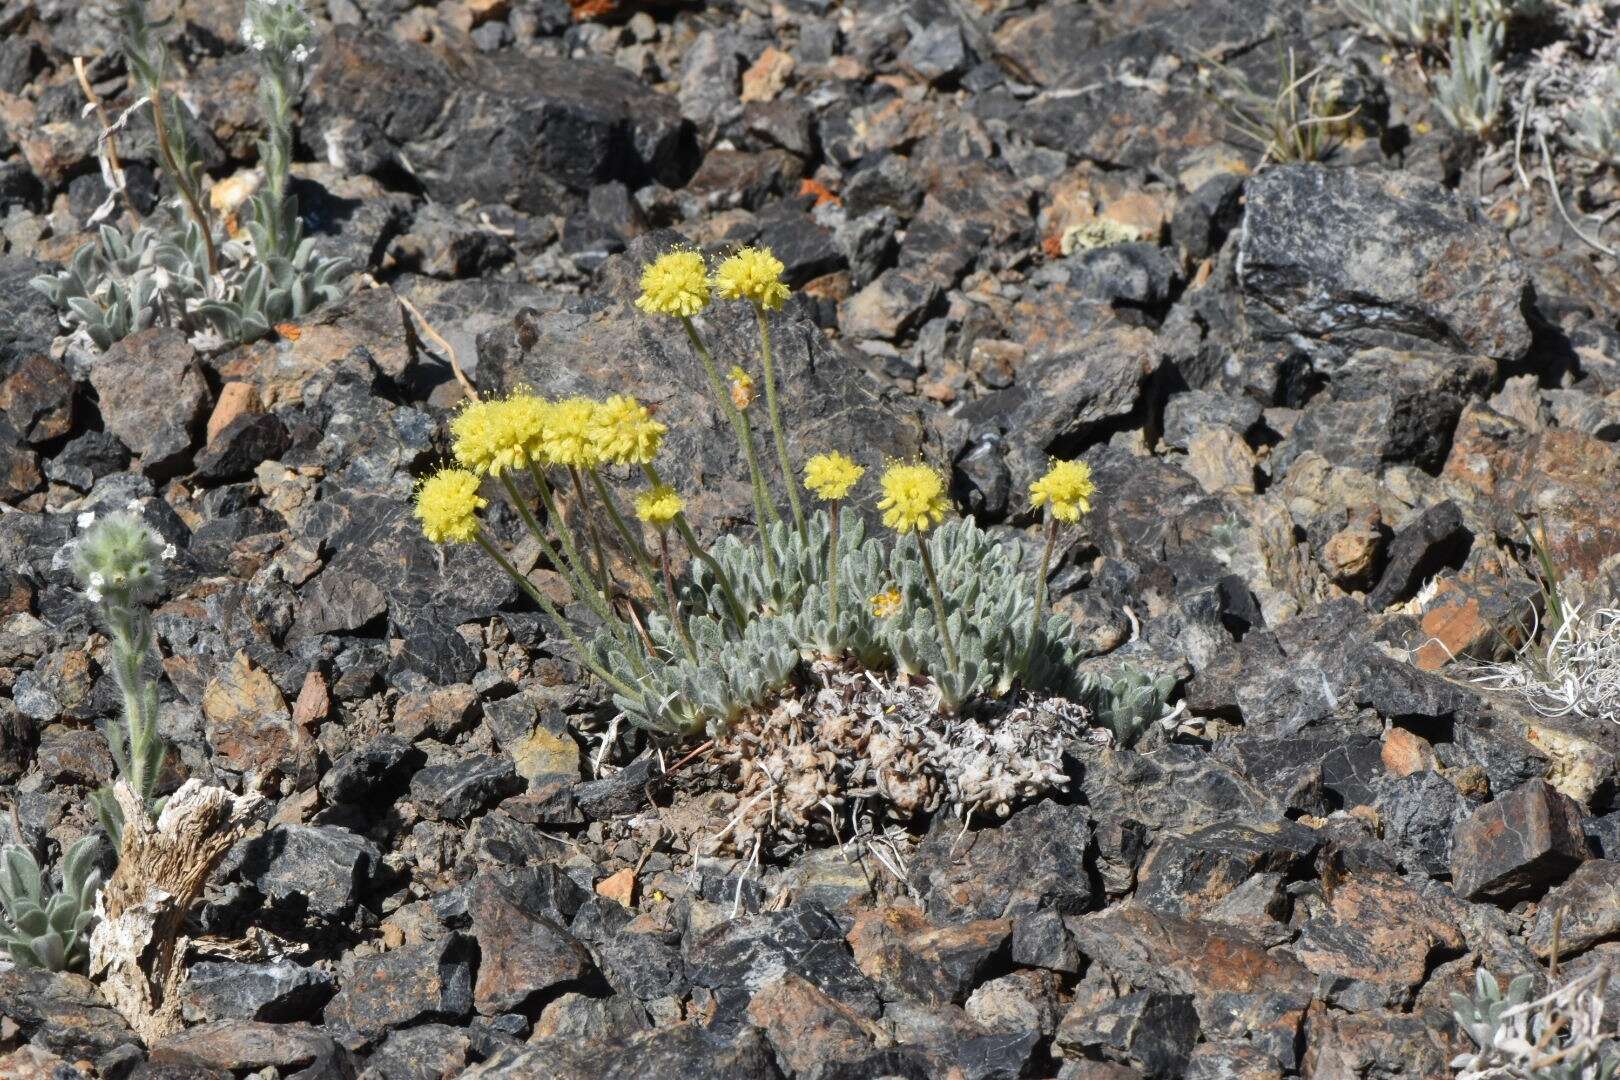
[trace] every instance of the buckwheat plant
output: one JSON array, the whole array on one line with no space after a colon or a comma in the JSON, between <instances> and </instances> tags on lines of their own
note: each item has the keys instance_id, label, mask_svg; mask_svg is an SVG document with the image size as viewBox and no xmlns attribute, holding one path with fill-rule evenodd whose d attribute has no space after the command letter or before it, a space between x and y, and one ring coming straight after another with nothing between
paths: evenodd
<instances>
[{"instance_id":1,"label":"buckwheat plant","mask_svg":"<svg viewBox=\"0 0 1620 1080\"><path fill-rule=\"evenodd\" d=\"M106 725L107 741L119 773L155 817L163 804L155 792L167 747L158 733L158 697L156 681L147 673L146 662L153 650L153 630L149 604L163 593L163 564L176 553L132 509L98 518L92 512L79 516L84 532L73 546L70 566L87 599L96 606L110 636L109 649L113 673L124 699L121 722ZM116 850L122 842L123 815L108 786L92 794L94 807Z\"/></svg>"},{"instance_id":2,"label":"buckwheat plant","mask_svg":"<svg viewBox=\"0 0 1620 1080\"><path fill-rule=\"evenodd\" d=\"M161 173L173 195L157 217L128 232L103 224L96 240L80 249L61 273L36 277L32 283L61 309L63 322L103 349L131 333L155 325L178 328L206 343L235 344L267 335L276 323L302 316L319 304L341 297L345 261L318 255L313 241L303 237L296 202L287 193L292 143L292 111L311 51L314 26L299 0L247 0L241 36L261 61L260 106L266 134L260 145L263 184L251 203L239 240L224 236L209 209L204 171L185 135L182 107L165 88L171 62L142 0L121 0L117 7L125 60L136 101L101 141L104 166L117 128L138 108L151 108ZM102 169L111 187L120 184L118 169ZM111 210L116 191L96 217Z\"/></svg>"},{"instance_id":3,"label":"buckwheat plant","mask_svg":"<svg viewBox=\"0 0 1620 1080\"><path fill-rule=\"evenodd\" d=\"M1620 1056L1615 1047L1616 1032L1603 1024L1604 994L1610 976L1606 966L1599 964L1583 975L1556 983L1546 995L1535 997L1531 975L1515 977L1505 994L1497 980L1482 968L1476 974L1474 997L1452 994L1453 1016L1458 1026L1474 1045L1474 1049L1456 1056L1450 1064L1459 1080L1612 1080L1620 1071Z\"/></svg>"},{"instance_id":4,"label":"buckwheat plant","mask_svg":"<svg viewBox=\"0 0 1620 1080\"><path fill-rule=\"evenodd\" d=\"M734 254L710 276L702 253L677 249L652 263L642 276L641 311L679 321L704 370L711 394L733 424L757 509L758 535L701 540L687 517L687 500L658 469L668 426L631 395L548 400L526 390L465 404L449 422L453 460L418 486L414 511L429 541L479 545L555 623L585 668L605 685L621 715L639 728L670 739L708 737L746 806L721 837L725 843L763 843L767 833L799 842L814 816L831 814L858 790L880 799L898 819L935 809L1006 814L1015 802L1065 786L1064 747L1090 736L1084 722L1092 701L1124 745L1160 714L1171 684L1145 675L1114 682L1080 675L1081 644L1068 617L1047 611L1045 585L1057 534L1089 511L1096 489L1083 462L1059 462L1031 488L1032 503L1048 517L1046 553L1033 581L1020 543L998 539L954 512L944 471L922 460L887 462L871 494L860 492L868 470L842 451L817 454L796 468L773 401L779 393L768 322L788 296L780 261L763 249ZM694 319L716 297L750 302L760 329L759 363L778 465L795 491L785 516L770 505L747 414L755 399L753 379L739 364L723 379ZM573 599L566 605L536 586L486 527L485 510L504 498ZM847 512L850 502L872 497L881 530ZM800 482L819 506L795 506Z\"/></svg>"}]
</instances>

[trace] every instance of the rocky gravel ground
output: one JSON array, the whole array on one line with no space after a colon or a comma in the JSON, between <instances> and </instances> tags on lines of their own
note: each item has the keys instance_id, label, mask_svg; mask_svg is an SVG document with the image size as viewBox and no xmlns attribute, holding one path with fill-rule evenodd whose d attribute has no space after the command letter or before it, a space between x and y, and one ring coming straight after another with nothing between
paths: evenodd
<instances>
[{"instance_id":1,"label":"rocky gravel ground","mask_svg":"<svg viewBox=\"0 0 1620 1080\"><path fill-rule=\"evenodd\" d=\"M0 838L52 853L98 828L86 798L114 769L100 725L119 710L102 630L58 558L83 512L137 507L179 554L157 620L170 772L267 796L269 820L228 854L194 915L183 1032L144 1047L85 977L0 967L0 1077L865 1078L1442 1078L1463 1044L1449 1002L1482 966L1502 979L1620 962L1620 731L1611 718L1550 718L1467 679L1467 658L1495 658L1540 601L1520 516L1538 514L1552 559L1606 600L1620 541L1620 277L1498 153L1455 134L1436 114L1414 61L1365 36L1332 4L1245 0L778 0L629 7L612 0L314 0L323 33L301 115L298 191L313 236L370 274L349 296L253 345L202 353L177 330L143 330L100 355L62 337L55 310L26 283L71 256L104 192L72 57L111 105L128 104L106 13L74 0L0 1ZM1010 535L1032 529L1023 492L1052 455L1089 461L1100 497L1053 567L1053 598L1081 623L1099 671L1130 662L1178 676L1180 712L1132 750L1077 739L1068 792L992 821L924 820L758 864L703 853L734 803L622 728L559 634L477 550L432 548L409 516L412 483L447 454L446 418L460 398L446 344L482 390L639 394L671 425L667 471L707 536L748 517L744 474L683 341L630 307L643 261L678 242L772 247L796 291L776 330L794 455L837 449L949 462L958 507ZM1324 163L1264 167L1198 84L1201 55L1273 78L1279 39L1339 71L1367 102ZM216 182L253 167L253 78L228 0L180 0L163 32L184 67L195 136ZM1615 174L1559 165L1578 216L1618 205ZM716 309L706 325L721 354L750 355L752 322ZM152 140L133 119L123 148L136 192L152 190Z\"/></svg>"}]
</instances>

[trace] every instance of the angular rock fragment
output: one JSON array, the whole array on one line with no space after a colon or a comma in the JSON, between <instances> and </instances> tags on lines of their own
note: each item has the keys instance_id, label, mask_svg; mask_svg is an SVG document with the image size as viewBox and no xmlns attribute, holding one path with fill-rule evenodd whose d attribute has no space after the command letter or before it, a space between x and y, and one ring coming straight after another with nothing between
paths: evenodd
<instances>
[{"instance_id":1,"label":"angular rock fragment","mask_svg":"<svg viewBox=\"0 0 1620 1080\"><path fill-rule=\"evenodd\" d=\"M1451 863L1454 891L1464 899L1508 905L1519 900L1535 898L1585 860L1588 854L1578 805L1542 780L1532 780L1478 809L1454 830Z\"/></svg>"}]
</instances>

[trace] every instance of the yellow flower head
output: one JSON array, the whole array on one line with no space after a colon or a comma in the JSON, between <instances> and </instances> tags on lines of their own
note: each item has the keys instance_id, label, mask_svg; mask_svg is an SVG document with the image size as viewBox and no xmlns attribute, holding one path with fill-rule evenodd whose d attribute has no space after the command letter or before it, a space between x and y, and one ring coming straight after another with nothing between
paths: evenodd
<instances>
[{"instance_id":1,"label":"yellow flower head","mask_svg":"<svg viewBox=\"0 0 1620 1080\"><path fill-rule=\"evenodd\" d=\"M453 441L453 453L458 463L480 475L498 476L507 470L519 468L540 451L542 435L551 403L530 393L520 392L509 397L469 403L458 412L450 424Z\"/></svg>"},{"instance_id":2,"label":"yellow flower head","mask_svg":"<svg viewBox=\"0 0 1620 1080\"><path fill-rule=\"evenodd\" d=\"M432 543L466 543L476 539L479 531L477 512L487 506L487 501L479 495L480 479L471 472L462 469L446 468L427 478L418 487L414 513L420 522L425 537Z\"/></svg>"},{"instance_id":3,"label":"yellow flower head","mask_svg":"<svg viewBox=\"0 0 1620 1080\"><path fill-rule=\"evenodd\" d=\"M617 464L645 464L655 460L668 426L653 418L649 409L633 397L622 395L613 395L595 409L590 428L590 437L601 461Z\"/></svg>"},{"instance_id":4,"label":"yellow flower head","mask_svg":"<svg viewBox=\"0 0 1620 1080\"><path fill-rule=\"evenodd\" d=\"M746 411L757 397L754 379L738 364L729 371L729 391L732 402L741 411Z\"/></svg>"},{"instance_id":5,"label":"yellow flower head","mask_svg":"<svg viewBox=\"0 0 1620 1080\"><path fill-rule=\"evenodd\" d=\"M1091 509L1090 499L1096 491L1089 466L1082 461L1054 461L1046 474L1029 486L1033 505L1037 507L1050 503L1050 512L1055 520L1073 523Z\"/></svg>"},{"instance_id":6,"label":"yellow flower head","mask_svg":"<svg viewBox=\"0 0 1620 1080\"><path fill-rule=\"evenodd\" d=\"M887 618L897 613L901 608L903 601L902 593L895 587L870 597L870 603L873 616L877 618Z\"/></svg>"},{"instance_id":7,"label":"yellow flower head","mask_svg":"<svg viewBox=\"0 0 1620 1080\"><path fill-rule=\"evenodd\" d=\"M804 486L822 500L830 501L843 499L864 474L865 469L843 454L835 452L812 456L807 462L804 471Z\"/></svg>"},{"instance_id":8,"label":"yellow flower head","mask_svg":"<svg viewBox=\"0 0 1620 1080\"><path fill-rule=\"evenodd\" d=\"M666 253L644 268L641 280L642 292L635 305L647 314L660 314L679 317L691 317L701 311L709 302L710 290L704 257L696 250L684 249Z\"/></svg>"},{"instance_id":9,"label":"yellow flower head","mask_svg":"<svg viewBox=\"0 0 1620 1080\"><path fill-rule=\"evenodd\" d=\"M766 310L779 310L789 296L789 288L780 280L785 267L768 249L747 247L723 261L714 274L714 287L723 299L747 299Z\"/></svg>"},{"instance_id":10,"label":"yellow flower head","mask_svg":"<svg viewBox=\"0 0 1620 1080\"><path fill-rule=\"evenodd\" d=\"M885 524L903 533L913 531L924 532L942 520L950 505L945 489L945 479L937 469L921 463L907 464L896 462L887 467L881 479L883 497L877 504Z\"/></svg>"},{"instance_id":11,"label":"yellow flower head","mask_svg":"<svg viewBox=\"0 0 1620 1080\"><path fill-rule=\"evenodd\" d=\"M637 497L635 503L637 516L643 521L662 530L684 510L684 501L669 485L658 485L644 492Z\"/></svg>"},{"instance_id":12,"label":"yellow flower head","mask_svg":"<svg viewBox=\"0 0 1620 1080\"><path fill-rule=\"evenodd\" d=\"M597 415L604 406L587 398L575 397L556 402L549 410L542 437L542 457L547 463L571 467L583 467L597 464L602 460L594 436L597 426Z\"/></svg>"}]
</instances>

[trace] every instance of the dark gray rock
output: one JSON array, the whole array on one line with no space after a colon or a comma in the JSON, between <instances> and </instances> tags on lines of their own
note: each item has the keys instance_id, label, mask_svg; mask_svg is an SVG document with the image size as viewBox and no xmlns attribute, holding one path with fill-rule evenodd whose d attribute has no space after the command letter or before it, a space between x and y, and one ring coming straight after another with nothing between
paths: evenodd
<instances>
[{"instance_id":1,"label":"dark gray rock","mask_svg":"<svg viewBox=\"0 0 1620 1080\"><path fill-rule=\"evenodd\" d=\"M463 1022L472 1012L472 970L475 954L468 940L454 933L440 939L356 959L337 996L326 1006L325 1019L329 1026L348 1029L365 1036L377 1036L391 1028L432 1021Z\"/></svg>"},{"instance_id":2,"label":"dark gray rock","mask_svg":"<svg viewBox=\"0 0 1620 1080\"><path fill-rule=\"evenodd\" d=\"M1175 244L1194 260L1206 258L1218 251L1228 235L1240 222L1243 214L1243 181L1241 177L1228 173L1222 173L1205 181L1193 192L1179 200L1171 224L1171 234Z\"/></svg>"},{"instance_id":3,"label":"dark gray rock","mask_svg":"<svg viewBox=\"0 0 1620 1080\"><path fill-rule=\"evenodd\" d=\"M157 481L172 476L185 469L199 440L211 398L195 354L182 331L154 328L134 334L113 345L95 364L90 375L105 425L138 457L140 470Z\"/></svg>"},{"instance_id":4,"label":"dark gray rock","mask_svg":"<svg viewBox=\"0 0 1620 1080\"><path fill-rule=\"evenodd\" d=\"M53 273L57 267L19 255L0 256L0 377L9 376L19 362L30 356L48 353L53 340L61 330L56 311L46 296L28 283L35 277Z\"/></svg>"},{"instance_id":5,"label":"dark gray rock","mask_svg":"<svg viewBox=\"0 0 1620 1080\"><path fill-rule=\"evenodd\" d=\"M800 902L780 912L733 918L687 938L683 947L687 976L692 984L713 991L718 1011L713 1026L723 1027L740 1020L742 1012L757 989L787 972L797 974L861 1016L874 1019L880 1011L876 989L855 963L838 924L821 907Z\"/></svg>"},{"instance_id":6,"label":"dark gray rock","mask_svg":"<svg viewBox=\"0 0 1620 1080\"><path fill-rule=\"evenodd\" d=\"M356 574L327 569L300 591L300 603L295 624L289 640L296 641L325 634L356 632L381 619L388 611L388 598L377 584Z\"/></svg>"},{"instance_id":7,"label":"dark gray rock","mask_svg":"<svg viewBox=\"0 0 1620 1080\"><path fill-rule=\"evenodd\" d=\"M130 458L127 448L111 433L104 431L87 431L73 438L44 463L44 471L47 479L87 492L99 479L127 468Z\"/></svg>"},{"instance_id":8,"label":"dark gray rock","mask_svg":"<svg viewBox=\"0 0 1620 1080\"><path fill-rule=\"evenodd\" d=\"M1155 245L1140 242L1099 247L1076 253L1063 261L1070 283L1081 297L1105 302L1116 308L1145 310L1156 313L1168 301L1174 270L1170 257Z\"/></svg>"},{"instance_id":9,"label":"dark gray rock","mask_svg":"<svg viewBox=\"0 0 1620 1080\"><path fill-rule=\"evenodd\" d=\"M158 1069L220 1070L202 1075L230 1075L232 1069L244 1072L263 1070L279 1075L315 1078L340 1077L354 1071L348 1052L323 1031L308 1024L273 1024L247 1020L222 1020L181 1031L155 1042L150 1048L149 1065ZM182 1073L159 1072L158 1076L186 1075Z\"/></svg>"},{"instance_id":10,"label":"dark gray rock","mask_svg":"<svg viewBox=\"0 0 1620 1080\"><path fill-rule=\"evenodd\" d=\"M651 1076L678 1076L686 1080L773 1080L780 1077L771 1048L756 1028L744 1027L731 1037L692 1023L681 1023L632 1035L624 1039L588 1041L566 1036L538 1041L525 1047L504 1049L461 1075L463 1080L515 1080L544 1077L548 1080L638 1080Z\"/></svg>"},{"instance_id":11,"label":"dark gray rock","mask_svg":"<svg viewBox=\"0 0 1620 1080\"><path fill-rule=\"evenodd\" d=\"M250 478L260 463L277 458L290 447L291 438L283 421L273 413L250 413L238 417L217 433L196 456L195 471L200 479L214 484Z\"/></svg>"},{"instance_id":12,"label":"dark gray rock","mask_svg":"<svg viewBox=\"0 0 1620 1080\"><path fill-rule=\"evenodd\" d=\"M322 970L285 961L260 964L202 961L191 965L182 989L182 1011L190 1023L229 1019L252 1020L281 1023L310 1019L332 995L334 989L332 976Z\"/></svg>"},{"instance_id":13,"label":"dark gray rock","mask_svg":"<svg viewBox=\"0 0 1620 1080\"><path fill-rule=\"evenodd\" d=\"M423 759L423 753L396 735L384 734L337 759L319 781L319 793L328 804L362 804L374 810L391 796L403 790Z\"/></svg>"},{"instance_id":14,"label":"dark gray rock","mask_svg":"<svg viewBox=\"0 0 1620 1080\"><path fill-rule=\"evenodd\" d=\"M1371 611L1380 611L1415 594L1425 581L1434 577L1443 569L1460 567L1466 557L1474 536L1463 523L1461 512L1453 501L1447 500L1425 510L1415 520L1398 530L1391 544L1384 573L1366 599Z\"/></svg>"},{"instance_id":15,"label":"dark gray rock","mask_svg":"<svg viewBox=\"0 0 1620 1080\"><path fill-rule=\"evenodd\" d=\"M93 983L80 974L46 972L35 969L12 969L0 972L0 1017L18 1026L31 1043L71 1061L98 1058L123 1046L139 1043L121 1016L109 1006Z\"/></svg>"},{"instance_id":16,"label":"dark gray rock","mask_svg":"<svg viewBox=\"0 0 1620 1080\"><path fill-rule=\"evenodd\" d=\"M468 1030L445 1024L429 1023L415 1027L394 1031L367 1058L363 1075L369 1080L439 1080L444 1077L460 1076L473 1059L474 1039Z\"/></svg>"},{"instance_id":17,"label":"dark gray rock","mask_svg":"<svg viewBox=\"0 0 1620 1080\"><path fill-rule=\"evenodd\" d=\"M960 29L954 22L941 20L929 23L914 33L909 43L897 58L900 65L923 79L935 83L948 83L962 74L970 65L971 57Z\"/></svg>"},{"instance_id":18,"label":"dark gray rock","mask_svg":"<svg viewBox=\"0 0 1620 1080\"><path fill-rule=\"evenodd\" d=\"M1077 1004L1064 1018L1056 1036L1060 1046L1089 1055L1097 1055L1141 1070L1149 1078L1181 1078L1184 1072L1201 1028L1191 995L1142 991L1125 996L1096 1009Z\"/></svg>"},{"instance_id":19,"label":"dark gray rock","mask_svg":"<svg viewBox=\"0 0 1620 1080\"><path fill-rule=\"evenodd\" d=\"M278 825L238 846L227 859L227 865L234 864L239 878L257 888L276 915L296 921L341 922L351 914L381 862L381 851L367 839L339 826Z\"/></svg>"},{"instance_id":20,"label":"dark gray rock","mask_svg":"<svg viewBox=\"0 0 1620 1080\"><path fill-rule=\"evenodd\" d=\"M25 442L36 444L51 441L69 433L73 420L75 385L65 369L44 355L36 354L19 358L10 373L0 380L0 412Z\"/></svg>"},{"instance_id":21,"label":"dark gray rock","mask_svg":"<svg viewBox=\"0 0 1620 1080\"><path fill-rule=\"evenodd\" d=\"M1620 937L1620 862L1607 859L1592 859L1580 865L1567 881L1551 890L1538 906L1535 919L1527 936L1528 944L1539 957L1550 957L1556 945L1560 959L1571 957L1600 942Z\"/></svg>"},{"instance_id":22,"label":"dark gray rock","mask_svg":"<svg viewBox=\"0 0 1620 1080\"><path fill-rule=\"evenodd\" d=\"M1454 831L1451 864L1454 891L1464 899L1508 905L1518 900L1535 898L1589 857L1577 804L1542 780L1533 780L1479 808Z\"/></svg>"},{"instance_id":23,"label":"dark gray rock","mask_svg":"<svg viewBox=\"0 0 1620 1080\"><path fill-rule=\"evenodd\" d=\"M1284 818L1263 825L1233 824L1215 825L1184 836L1164 835L1155 841L1138 873L1135 901L1163 913L1196 915L1220 902L1254 875L1277 872L1291 878L1310 867L1312 858L1321 842L1313 831Z\"/></svg>"},{"instance_id":24,"label":"dark gray rock","mask_svg":"<svg viewBox=\"0 0 1620 1080\"><path fill-rule=\"evenodd\" d=\"M479 874L467 886L471 932L479 944L481 957L474 989L474 1006L483 1016L522 1011L543 995L554 996L559 987L580 982L596 972L588 951L551 916L526 904L523 892L509 892L494 875Z\"/></svg>"},{"instance_id":25,"label":"dark gray rock","mask_svg":"<svg viewBox=\"0 0 1620 1080\"><path fill-rule=\"evenodd\" d=\"M849 267L852 287L858 289L864 288L893 264L898 250L896 235L899 228L899 218L890 207L881 206L862 215L848 215L835 232L835 236Z\"/></svg>"},{"instance_id":26,"label":"dark gray rock","mask_svg":"<svg viewBox=\"0 0 1620 1080\"><path fill-rule=\"evenodd\" d=\"M1261 421L1263 407L1252 398L1203 390L1193 390L1171 396L1165 404L1162 438L1165 444L1184 452L1194 436L1211 427L1224 426L1243 436L1248 436Z\"/></svg>"},{"instance_id":27,"label":"dark gray rock","mask_svg":"<svg viewBox=\"0 0 1620 1080\"><path fill-rule=\"evenodd\" d=\"M1373 804L1378 811L1384 837L1400 854L1405 865L1433 876L1450 873L1453 834L1456 826L1474 810L1475 804L1463 796L1453 784L1436 771L1422 770L1403 777L1389 777L1383 781Z\"/></svg>"},{"instance_id":28,"label":"dark gray rock","mask_svg":"<svg viewBox=\"0 0 1620 1080\"><path fill-rule=\"evenodd\" d=\"M440 765L430 766L417 772L410 783L410 797L422 814L433 820L464 821L504 798L522 791L527 784L518 776L512 760L504 756L475 756Z\"/></svg>"},{"instance_id":29,"label":"dark gray rock","mask_svg":"<svg viewBox=\"0 0 1620 1080\"><path fill-rule=\"evenodd\" d=\"M507 204L529 213L551 213L579 205L591 185L618 179L636 188L649 181L680 186L696 163L692 129L671 98L653 92L623 70L603 61L503 52L496 58L462 55L453 60L428 47L373 30L339 27L320 52L305 106L307 138L328 148L328 158L349 171L375 172L409 160L412 171L434 199L451 206L471 199L481 204Z\"/></svg>"},{"instance_id":30,"label":"dark gray rock","mask_svg":"<svg viewBox=\"0 0 1620 1080\"><path fill-rule=\"evenodd\" d=\"M1041 909L1051 909L1067 915L1088 911L1094 899L1085 860L1091 834L1090 821L1085 808L1046 801L1021 809L999 825L962 834L947 823L936 828L919 848L909 867L910 879L923 898L930 920L946 925L975 920L1014 917Z\"/></svg>"},{"instance_id":31,"label":"dark gray rock","mask_svg":"<svg viewBox=\"0 0 1620 1080\"><path fill-rule=\"evenodd\" d=\"M645 1002L685 994L689 988L682 957L680 934L639 925L630 927L635 915L616 903L593 897L581 905L570 930L576 937L589 945L608 984L618 993Z\"/></svg>"},{"instance_id":32,"label":"dark gray rock","mask_svg":"<svg viewBox=\"0 0 1620 1080\"><path fill-rule=\"evenodd\" d=\"M1467 197L1406 173L1295 164L1267 170L1248 181L1237 269L1251 323L1258 336L1291 341L1311 351L1319 367L1329 368L1355 350L1379 344L1415 350L1433 346L1510 361L1523 357L1531 341L1525 310L1529 296L1529 279L1497 227Z\"/></svg>"}]
</instances>

